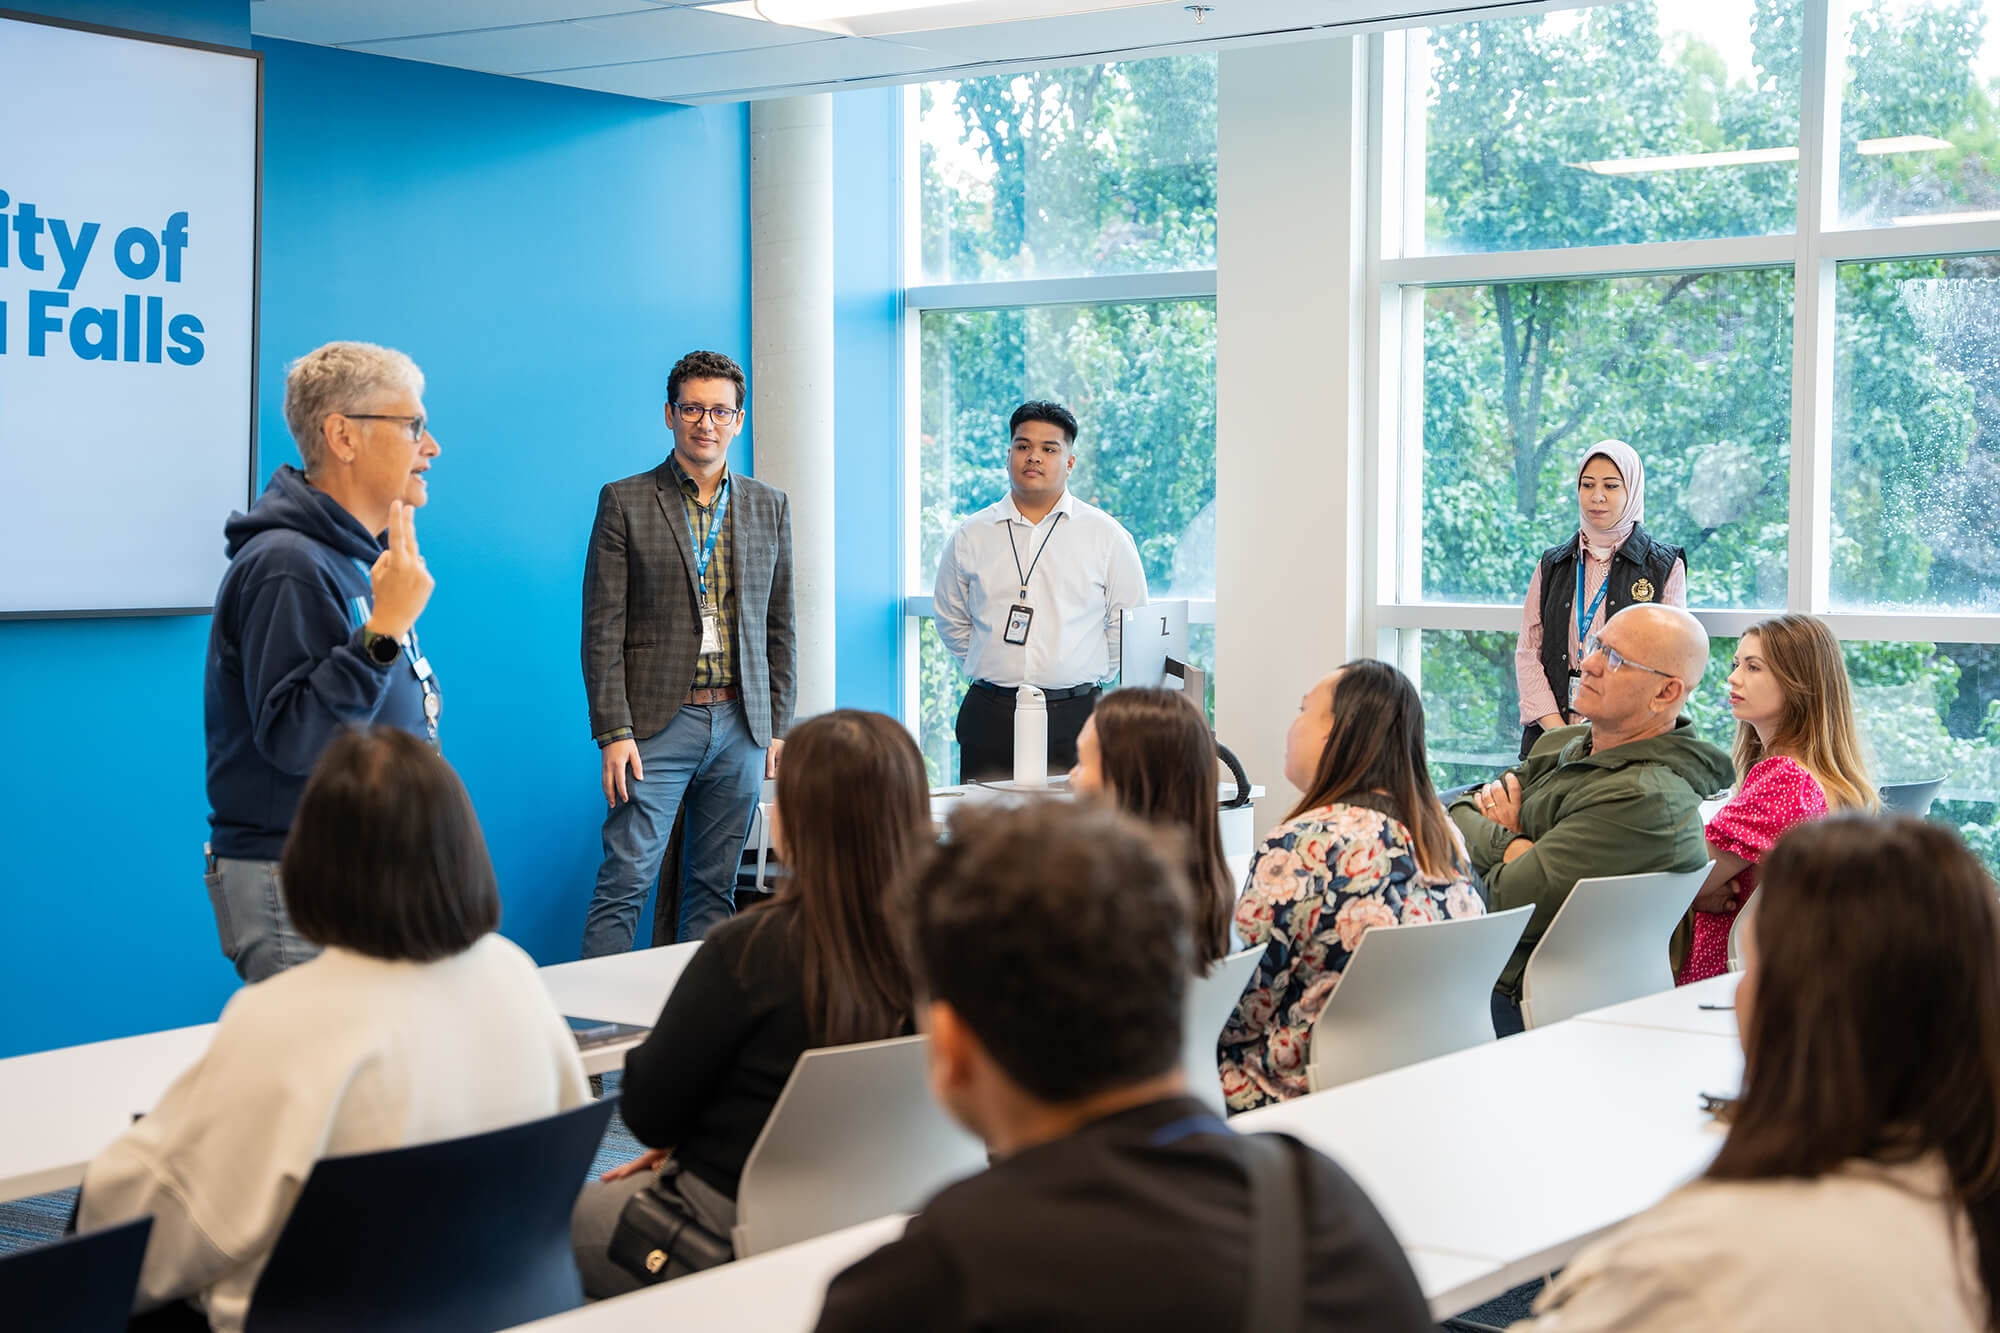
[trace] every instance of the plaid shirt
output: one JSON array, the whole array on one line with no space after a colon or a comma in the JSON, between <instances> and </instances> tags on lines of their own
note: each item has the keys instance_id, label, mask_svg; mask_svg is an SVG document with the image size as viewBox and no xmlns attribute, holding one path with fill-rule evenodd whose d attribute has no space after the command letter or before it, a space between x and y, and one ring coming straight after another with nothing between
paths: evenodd
<instances>
[{"instance_id":1,"label":"plaid shirt","mask_svg":"<svg viewBox=\"0 0 2000 1333\"><path fill-rule=\"evenodd\" d=\"M736 609L731 576L733 515L727 515L715 541L715 547L706 575L707 601L704 610L716 609L722 652L715 654L701 654L697 659L692 689L715 688L737 685ZM693 546L697 552L705 544L714 515L714 506L700 503L698 483L684 470L677 457L669 454L672 471L680 489Z\"/></svg>"}]
</instances>

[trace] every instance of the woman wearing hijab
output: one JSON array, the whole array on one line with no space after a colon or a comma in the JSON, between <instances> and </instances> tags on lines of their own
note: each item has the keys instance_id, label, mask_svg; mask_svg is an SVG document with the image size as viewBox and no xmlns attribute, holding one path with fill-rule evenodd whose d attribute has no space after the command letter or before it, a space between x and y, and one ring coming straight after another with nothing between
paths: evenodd
<instances>
[{"instance_id":1,"label":"woman wearing hijab","mask_svg":"<svg viewBox=\"0 0 2000 1333\"><path fill-rule=\"evenodd\" d=\"M1686 607L1686 574L1684 550L1653 540L1641 526L1644 510L1644 469L1637 453L1623 441L1607 439L1588 447L1575 477L1580 519L1578 533L1543 553L1527 591L1515 660L1523 735L1521 753L1523 758L1546 731L1575 722L1570 706L1584 642L1614 614L1628 605L1650 602Z\"/></svg>"}]
</instances>

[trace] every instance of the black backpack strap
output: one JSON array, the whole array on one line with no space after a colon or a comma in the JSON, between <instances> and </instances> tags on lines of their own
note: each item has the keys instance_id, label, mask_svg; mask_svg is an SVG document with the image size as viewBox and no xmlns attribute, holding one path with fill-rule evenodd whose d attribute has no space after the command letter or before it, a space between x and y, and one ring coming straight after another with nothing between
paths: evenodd
<instances>
[{"instance_id":1,"label":"black backpack strap","mask_svg":"<svg viewBox=\"0 0 2000 1333\"><path fill-rule=\"evenodd\" d=\"M1298 1155L1289 1136L1262 1133L1239 1136L1250 1187L1251 1216L1250 1223L1249 1288L1244 1328L1246 1333L1301 1333L1304 1312L1307 1223Z\"/></svg>"}]
</instances>

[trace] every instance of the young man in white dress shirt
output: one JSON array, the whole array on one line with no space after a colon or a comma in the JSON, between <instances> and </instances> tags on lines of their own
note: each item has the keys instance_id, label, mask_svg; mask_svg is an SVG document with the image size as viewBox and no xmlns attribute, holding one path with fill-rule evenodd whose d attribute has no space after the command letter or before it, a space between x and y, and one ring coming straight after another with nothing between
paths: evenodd
<instances>
[{"instance_id":1,"label":"young man in white dress shirt","mask_svg":"<svg viewBox=\"0 0 2000 1333\"><path fill-rule=\"evenodd\" d=\"M1048 767L1053 772L1074 764L1076 738L1119 659L1122 611L1148 602L1145 576L1133 539L1117 520L1068 491L1079 423L1071 412L1056 403L1032 401L1019 406L1010 420L1009 495L968 518L946 542L935 583L935 613L942 640L972 682L956 721L963 781L1011 776L1016 688L1027 683L1042 689L1048 698Z\"/></svg>"}]
</instances>

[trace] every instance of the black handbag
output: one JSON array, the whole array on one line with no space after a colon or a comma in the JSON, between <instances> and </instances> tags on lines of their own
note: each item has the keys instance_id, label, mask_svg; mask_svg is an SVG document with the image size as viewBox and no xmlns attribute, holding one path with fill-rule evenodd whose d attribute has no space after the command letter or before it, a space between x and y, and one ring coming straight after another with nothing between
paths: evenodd
<instances>
[{"instance_id":1,"label":"black handbag","mask_svg":"<svg viewBox=\"0 0 2000 1333\"><path fill-rule=\"evenodd\" d=\"M709 1231L694 1216L689 1206L671 1183L681 1166L670 1157L662 1166L658 1177L633 1194L622 1210L608 1248L608 1258L646 1286L666 1280L671 1266L682 1272L706 1270L730 1262L734 1257L732 1242Z\"/></svg>"}]
</instances>

